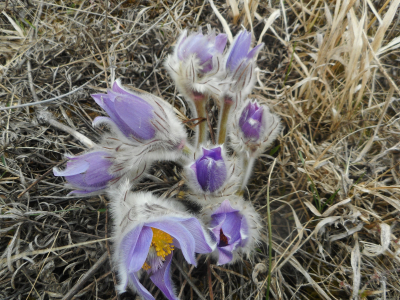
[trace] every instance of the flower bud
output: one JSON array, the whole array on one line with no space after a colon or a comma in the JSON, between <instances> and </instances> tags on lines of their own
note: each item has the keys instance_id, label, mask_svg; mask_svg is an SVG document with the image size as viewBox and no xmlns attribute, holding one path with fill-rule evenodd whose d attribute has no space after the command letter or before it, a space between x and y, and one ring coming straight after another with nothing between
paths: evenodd
<instances>
[{"instance_id":1,"label":"flower bud","mask_svg":"<svg viewBox=\"0 0 400 300\"><path fill-rule=\"evenodd\" d=\"M260 138L260 134L262 129L262 124L263 108L259 106L257 102L249 102L242 112L239 121L239 125L242 132L245 138L249 140L257 140Z\"/></svg>"},{"instance_id":2,"label":"flower bud","mask_svg":"<svg viewBox=\"0 0 400 300\"><path fill-rule=\"evenodd\" d=\"M227 40L227 34L220 34L216 35L215 30L209 29L208 35L203 35L201 31L194 33L188 34L186 30L182 32L178 40L174 49L174 53L167 58L165 66L181 93L189 100L196 100L196 98L204 98L203 94L215 93L219 93L219 89L215 79L221 75L222 67L222 56Z\"/></svg>"},{"instance_id":3,"label":"flower bud","mask_svg":"<svg viewBox=\"0 0 400 300\"><path fill-rule=\"evenodd\" d=\"M71 187L78 189L71 192L77 194L86 194L96 192L105 189L110 181L117 177L109 171L112 164L108 152L95 151L74 157L71 157L66 166L65 170L60 170L54 167L53 172L55 176L64 176Z\"/></svg>"},{"instance_id":4,"label":"flower bud","mask_svg":"<svg viewBox=\"0 0 400 300\"><path fill-rule=\"evenodd\" d=\"M267 105L261 105L256 101L248 99L237 112L232 124L233 129L230 133L231 141L232 146L237 153L247 152L251 157L256 157L263 152L272 144L281 131L282 126L279 117L275 114L271 113Z\"/></svg>"},{"instance_id":5,"label":"flower bud","mask_svg":"<svg viewBox=\"0 0 400 300\"><path fill-rule=\"evenodd\" d=\"M204 192L208 192L212 193L215 192L224 186L227 178L227 168L224 159L222 155L222 147L220 146L209 150L204 148L203 148L203 156L195 161L189 168L189 172L191 172L194 176L194 181L197 186Z\"/></svg>"},{"instance_id":6,"label":"flower bud","mask_svg":"<svg viewBox=\"0 0 400 300\"><path fill-rule=\"evenodd\" d=\"M255 79L254 71L256 67L256 58L258 53L264 45L263 43L258 45L251 50L251 33L245 30L237 34L225 57L225 66L227 74L227 79L229 83L226 90L222 94L224 101L228 101L225 99L232 99L232 101L239 102L244 100L251 91L254 85Z\"/></svg>"}]
</instances>

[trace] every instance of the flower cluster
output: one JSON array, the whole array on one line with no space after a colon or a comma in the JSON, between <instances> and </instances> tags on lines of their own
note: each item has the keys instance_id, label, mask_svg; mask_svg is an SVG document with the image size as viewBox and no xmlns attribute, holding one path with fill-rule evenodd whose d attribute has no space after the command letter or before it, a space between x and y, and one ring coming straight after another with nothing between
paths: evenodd
<instances>
[{"instance_id":1,"label":"flower cluster","mask_svg":"<svg viewBox=\"0 0 400 300\"><path fill-rule=\"evenodd\" d=\"M64 176L68 187L74 190L70 193L91 195L105 193L110 201L113 224L113 261L118 272L119 281L118 292L125 292L128 287L146 300L155 299L140 281L146 274L168 299L177 299L170 273L174 252L181 251L188 264L197 265L196 253L210 253L218 265L233 263L244 255L250 256L258 241L261 221L251 201L244 199L243 192L251 176L254 162L274 141L281 131L281 124L278 116L272 113L266 104L248 98L255 84L256 61L263 44L252 47L252 34L244 30L237 34L230 46L226 50L227 36L209 28L206 35L201 30L189 34L185 29L175 44L173 53L166 59L165 66L179 91L191 107L191 118L198 120L194 137L190 138L182 123L174 113L174 108L167 102L153 95L140 90L124 87L118 79L106 93L91 95L108 116L98 116L92 126L106 125L106 129L100 140L91 151L75 156L69 156L65 168L54 168L54 176ZM135 191L137 184L146 177L154 163L161 160L173 161L183 167L182 177L187 187L184 192L188 201L161 198L152 193ZM206 106L210 97L214 98L219 114L215 142L211 140L213 124L208 124L205 120L210 120ZM195 213L186 207L189 202L196 202L200 208Z\"/></svg>"}]
</instances>

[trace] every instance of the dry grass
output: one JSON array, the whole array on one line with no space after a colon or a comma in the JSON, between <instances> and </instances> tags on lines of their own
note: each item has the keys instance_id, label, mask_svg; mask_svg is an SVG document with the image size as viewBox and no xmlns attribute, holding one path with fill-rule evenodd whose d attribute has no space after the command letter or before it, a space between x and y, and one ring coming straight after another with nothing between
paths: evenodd
<instances>
[{"instance_id":1,"label":"dry grass","mask_svg":"<svg viewBox=\"0 0 400 300\"><path fill-rule=\"evenodd\" d=\"M230 28L233 35L240 30L240 24L253 31L255 40L267 44L259 56L258 84L252 96L269 104L285 123L285 130L272 149L259 159L249 190L249 197L262 214L267 225L267 189L270 194L272 230L272 270L270 299L349 299L356 296L366 299L399 299L400 242L399 237L400 182L399 65L400 27L399 0L385 1L356 0L323 2L318 0L304 1L213 1L214 9L207 1L111 1L67 1L9 0L0 4L0 99L2 108L56 98L44 104L1 111L0 198L0 299L60 299L74 286L79 289L74 296L83 299L112 299L117 297L114 290L115 278L108 261L97 268L91 268L108 249L107 230L110 222L107 212L107 200L102 197L68 197L61 178L54 178L49 170L61 162L65 153L80 153L90 146L90 141L78 142L78 132L96 142L101 131L92 128L91 121L102 112L89 95L106 89L111 80L122 78L123 82L161 96L185 114L185 105L161 65L181 29L210 24L222 31ZM224 299L265 299L268 269L268 237L266 228L262 243L252 260L226 267L201 264L197 270L183 264L179 256L172 272L182 299L199 298L195 290L206 298ZM160 163L153 168L151 177L139 187L167 194L177 194L181 188L179 170L171 163ZM55 118L48 124L38 113L49 111ZM75 285L84 274L91 276L80 285ZM123 294L120 299L132 299L131 294ZM67 133L59 124L68 125Z\"/></svg>"}]
</instances>

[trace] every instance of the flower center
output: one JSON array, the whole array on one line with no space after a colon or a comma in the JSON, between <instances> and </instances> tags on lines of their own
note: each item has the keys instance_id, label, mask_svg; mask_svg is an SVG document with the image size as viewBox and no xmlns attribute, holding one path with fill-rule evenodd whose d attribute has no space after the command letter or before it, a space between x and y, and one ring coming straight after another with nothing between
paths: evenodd
<instances>
[{"instance_id":1,"label":"flower center","mask_svg":"<svg viewBox=\"0 0 400 300\"><path fill-rule=\"evenodd\" d=\"M155 249L157 253L157 256L162 258L163 259L174 250L173 239L170 235L160 230L155 228L151 228L153 232L153 236L151 244Z\"/></svg>"},{"instance_id":2,"label":"flower center","mask_svg":"<svg viewBox=\"0 0 400 300\"><path fill-rule=\"evenodd\" d=\"M222 247L227 246L228 244L228 239L224 234L222 229L220 229L220 239L219 246Z\"/></svg>"},{"instance_id":3,"label":"flower center","mask_svg":"<svg viewBox=\"0 0 400 300\"><path fill-rule=\"evenodd\" d=\"M165 260L165 257L170 254L174 250L173 239L170 235L156 228L151 228L153 233L153 236L150 247L151 248L149 249L154 251L149 251L149 254L151 252L155 253L160 263ZM149 264L149 261L154 261L154 259L150 260L149 260L149 256L148 258L144 264L143 263L142 269L147 271L148 270L153 267L158 267L151 264Z\"/></svg>"}]
</instances>

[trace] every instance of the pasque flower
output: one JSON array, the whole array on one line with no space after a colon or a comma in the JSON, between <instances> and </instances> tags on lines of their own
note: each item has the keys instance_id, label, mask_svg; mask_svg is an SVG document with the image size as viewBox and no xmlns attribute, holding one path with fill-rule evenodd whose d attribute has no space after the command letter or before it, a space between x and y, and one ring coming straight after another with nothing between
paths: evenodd
<instances>
[{"instance_id":1,"label":"pasque flower","mask_svg":"<svg viewBox=\"0 0 400 300\"><path fill-rule=\"evenodd\" d=\"M112 159L107 152L101 151L94 151L79 156L71 157L69 159L64 170L62 170L54 167L53 172L55 176L64 176L70 187L76 189L70 193L81 194L85 194L97 192L105 189L110 181L114 179L117 176L111 172L110 168L112 165Z\"/></svg>"},{"instance_id":2,"label":"pasque flower","mask_svg":"<svg viewBox=\"0 0 400 300\"><path fill-rule=\"evenodd\" d=\"M187 262L196 266L195 253L211 253L215 247L207 231L205 231L199 220L187 212L185 208L181 203L171 200L159 199L150 193L135 193L129 192L129 183L125 182L119 189L110 191L109 195L112 206L112 215L114 219L114 235L115 239L113 257L116 264L120 281L118 288L119 292L123 292L129 287L135 291L146 300L153 300L154 298L140 282L140 278L144 273L148 273L152 282L161 290L168 299L176 299L170 273L170 268L173 252L179 248Z\"/></svg>"},{"instance_id":3,"label":"pasque flower","mask_svg":"<svg viewBox=\"0 0 400 300\"><path fill-rule=\"evenodd\" d=\"M126 177L135 182L139 181L155 160L162 158L165 160L177 160L181 158L185 151L189 150L186 140L187 134L182 124L176 116L171 105L163 100L151 94L138 90L127 89L117 80L107 94L98 94L92 95L96 102L108 113L109 117L98 117L94 120L93 125L106 124L110 128L111 132L103 134L100 146L114 158L111 168L112 172L117 175L116 181L124 177Z\"/></svg>"},{"instance_id":4,"label":"pasque flower","mask_svg":"<svg viewBox=\"0 0 400 300\"><path fill-rule=\"evenodd\" d=\"M117 127L126 137L132 140L149 141L156 139L169 140L173 142L177 139L179 143L187 137L179 121L176 117L169 104L151 94L138 90L126 89L118 79L113 85L112 89L108 90L107 94L93 94L92 96L98 105L106 111L109 117L97 117L94 121L94 125L102 123L107 123Z\"/></svg>"},{"instance_id":5,"label":"pasque flower","mask_svg":"<svg viewBox=\"0 0 400 300\"><path fill-rule=\"evenodd\" d=\"M212 204L205 207L202 213L206 223L209 227L217 244L217 249L213 252L214 256L218 261L218 265L222 265L227 263L234 262L238 257L240 252L245 253L249 255L258 241L259 237L259 231L261 227L258 214L249 201L245 201L241 198L237 196L230 196L229 199L225 199L221 204Z\"/></svg>"},{"instance_id":6,"label":"pasque flower","mask_svg":"<svg viewBox=\"0 0 400 300\"><path fill-rule=\"evenodd\" d=\"M223 151L222 146L211 149L202 148L203 153L204 154L193 163L186 168L190 179L193 184L195 189L198 189L205 193L211 193L215 192L224 186L226 182L227 176L227 166L224 159L222 152Z\"/></svg>"},{"instance_id":7,"label":"pasque flower","mask_svg":"<svg viewBox=\"0 0 400 300\"><path fill-rule=\"evenodd\" d=\"M209 29L209 33L205 35L200 31L189 34L185 29L181 34L175 46L173 54L168 57L166 61L165 66L174 80L178 88L187 98L192 99L200 96L205 93L217 93L219 90L215 84L215 80L223 69L222 62L222 56L227 40L227 34L220 34L216 35L215 30Z\"/></svg>"},{"instance_id":8,"label":"pasque flower","mask_svg":"<svg viewBox=\"0 0 400 300\"><path fill-rule=\"evenodd\" d=\"M225 56L225 63L228 85L222 96L224 98L229 98L236 102L244 100L251 91L254 85L255 79L254 73L256 65L256 58L258 53L262 48L265 45L262 43L251 49L251 33L244 30L236 35L233 42Z\"/></svg>"},{"instance_id":9,"label":"pasque flower","mask_svg":"<svg viewBox=\"0 0 400 300\"><path fill-rule=\"evenodd\" d=\"M279 117L275 114L271 113L268 106L259 104L256 100L247 99L247 100L238 111L232 123L231 139L231 143L234 149L239 153L246 151L250 156L255 157L264 152L273 142L281 131L282 127Z\"/></svg>"},{"instance_id":10,"label":"pasque flower","mask_svg":"<svg viewBox=\"0 0 400 300\"><path fill-rule=\"evenodd\" d=\"M262 126L263 108L256 102L250 102L246 105L241 114L239 120L239 126L242 132L244 137L249 140L253 140L257 141L260 137L261 129L262 131Z\"/></svg>"}]
</instances>

